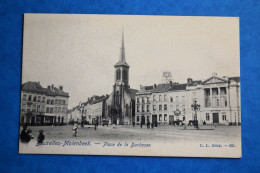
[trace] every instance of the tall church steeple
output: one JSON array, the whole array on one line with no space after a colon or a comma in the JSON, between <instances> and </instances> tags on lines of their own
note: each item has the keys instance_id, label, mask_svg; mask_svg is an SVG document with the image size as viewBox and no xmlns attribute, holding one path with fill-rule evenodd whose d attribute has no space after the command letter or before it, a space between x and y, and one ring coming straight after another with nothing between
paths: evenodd
<instances>
[{"instance_id":1,"label":"tall church steeple","mask_svg":"<svg viewBox=\"0 0 260 173\"><path fill-rule=\"evenodd\" d=\"M116 85L120 85L127 86L129 85L129 70L130 66L126 63L125 53L124 38L124 33L122 30L122 35L121 46L120 50L119 61L114 65L115 69L115 81Z\"/></svg>"}]
</instances>

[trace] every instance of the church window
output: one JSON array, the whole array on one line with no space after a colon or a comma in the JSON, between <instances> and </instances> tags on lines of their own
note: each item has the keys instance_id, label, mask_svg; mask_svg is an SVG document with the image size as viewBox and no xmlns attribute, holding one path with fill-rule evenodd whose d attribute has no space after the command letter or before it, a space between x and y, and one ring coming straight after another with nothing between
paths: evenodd
<instances>
[{"instance_id":1,"label":"church window","mask_svg":"<svg viewBox=\"0 0 260 173\"><path fill-rule=\"evenodd\" d=\"M121 70L119 69L117 69L116 76L116 80L120 80L121 78Z\"/></svg>"},{"instance_id":2,"label":"church window","mask_svg":"<svg viewBox=\"0 0 260 173\"><path fill-rule=\"evenodd\" d=\"M128 114L129 112L129 107L127 103L126 106L126 116L130 115Z\"/></svg>"},{"instance_id":3,"label":"church window","mask_svg":"<svg viewBox=\"0 0 260 173\"><path fill-rule=\"evenodd\" d=\"M128 75L127 74L127 70L123 70L123 80L127 80Z\"/></svg>"}]
</instances>

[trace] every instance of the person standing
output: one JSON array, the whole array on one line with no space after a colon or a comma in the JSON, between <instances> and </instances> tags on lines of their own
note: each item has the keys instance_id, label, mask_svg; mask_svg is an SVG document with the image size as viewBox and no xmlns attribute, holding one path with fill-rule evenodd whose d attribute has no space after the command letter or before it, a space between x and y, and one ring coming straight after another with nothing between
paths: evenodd
<instances>
[{"instance_id":1,"label":"person standing","mask_svg":"<svg viewBox=\"0 0 260 173\"><path fill-rule=\"evenodd\" d=\"M23 129L20 136L21 138L21 142L28 143L29 143L32 138L33 140L33 136L31 134L32 131L26 127L28 126L26 124L25 126L24 124Z\"/></svg>"},{"instance_id":2,"label":"person standing","mask_svg":"<svg viewBox=\"0 0 260 173\"><path fill-rule=\"evenodd\" d=\"M37 140L39 144L42 144L45 138L45 135L43 134L43 130L39 130L39 134Z\"/></svg>"},{"instance_id":3,"label":"person standing","mask_svg":"<svg viewBox=\"0 0 260 173\"><path fill-rule=\"evenodd\" d=\"M73 128L72 127L73 133L73 137L76 137L77 136L77 132L78 126L76 122L75 121Z\"/></svg>"}]
</instances>

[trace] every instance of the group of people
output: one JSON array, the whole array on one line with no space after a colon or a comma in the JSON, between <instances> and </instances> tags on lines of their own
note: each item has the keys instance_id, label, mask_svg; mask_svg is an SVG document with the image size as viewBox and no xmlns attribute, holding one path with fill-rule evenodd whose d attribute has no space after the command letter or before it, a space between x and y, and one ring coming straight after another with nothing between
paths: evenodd
<instances>
[{"instance_id":1,"label":"group of people","mask_svg":"<svg viewBox=\"0 0 260 173\"><path fill-rule=\"evenodd\" d=\"M29 143L31 139L33 139L34 138L32 134L31 135L32 131L30 128L29 129L27 125L24 125L20 135L21 141L21 142L25 143ZM44 131L43 130L39 130L39 134L37 138L37 140L38 144L44 143L43 142L45 138L45 135L43 133Z\"/></svg>"}]
</instances>

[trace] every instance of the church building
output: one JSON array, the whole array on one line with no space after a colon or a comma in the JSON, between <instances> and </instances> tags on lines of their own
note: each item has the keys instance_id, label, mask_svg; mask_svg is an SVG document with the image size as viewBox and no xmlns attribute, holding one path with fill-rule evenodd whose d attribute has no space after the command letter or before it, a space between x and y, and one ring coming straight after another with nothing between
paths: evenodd
<instances>
[{"instance_id":1,"label":"church building","mask_svg":"<svg viewBox=\"0 0 260 173\"><path fill-rule=\"evenodd\" d=\"M129 70L130 66L126 63L125 54L124 39L124 35L122 32L122 40L120 52L119 60L114 66L115 70L113 90L110 96L107 100L107 114L106 116L108 117L111 124L121 124L119 125L128 124L132 124L132 122L135 118L135 96L138 90L132 89L130 88L129 81Z\"/></svg>"}]
</instances>

